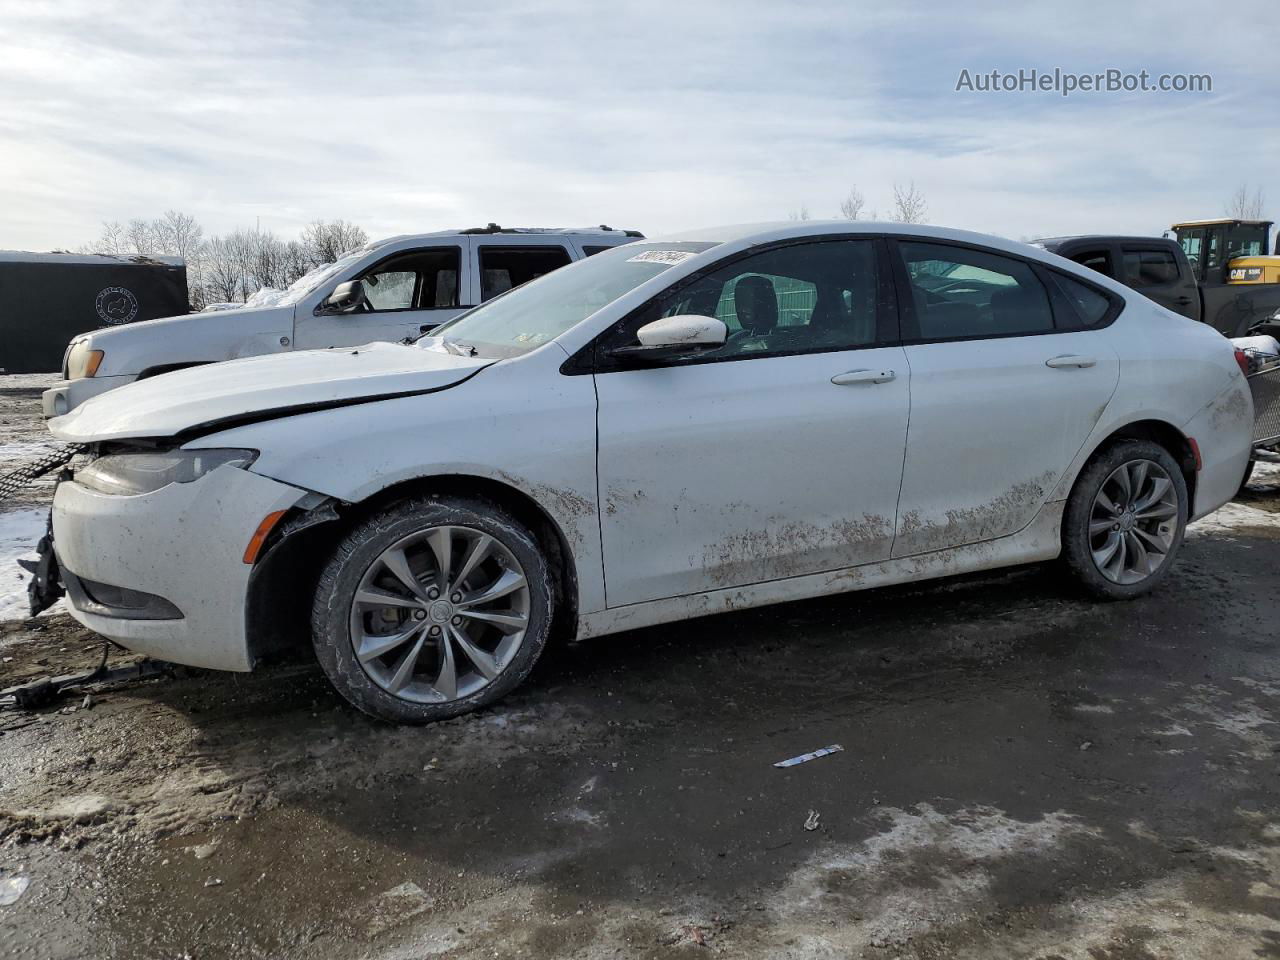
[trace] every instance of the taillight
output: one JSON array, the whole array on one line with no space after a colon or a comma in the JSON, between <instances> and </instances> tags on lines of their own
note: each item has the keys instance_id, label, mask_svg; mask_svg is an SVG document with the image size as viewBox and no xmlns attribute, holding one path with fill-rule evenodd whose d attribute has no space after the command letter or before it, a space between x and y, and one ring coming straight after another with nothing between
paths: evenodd
<instances>
[{"instance_id":1,"label":"taillight","mask_svg":"<svg viewBox=\"0 0 1280 960\"><path fill-rule=\"evenodd\" d=\"M1241 349L1235 348L1235 358L1243 374L1247 377L1250 373L1250 363L1248 355Z\"/></svg>"}]
</instances>

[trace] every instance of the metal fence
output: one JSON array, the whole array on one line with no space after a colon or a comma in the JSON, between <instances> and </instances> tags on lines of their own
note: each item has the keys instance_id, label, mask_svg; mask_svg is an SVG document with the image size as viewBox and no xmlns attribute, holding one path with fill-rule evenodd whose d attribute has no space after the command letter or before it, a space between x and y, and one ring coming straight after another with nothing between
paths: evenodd
<instances>
[{"instance_id":1,"label":"metal fence","mask_svg":"<svg viewBox=\"0 0 1280 960\"><path fill-rule=\"evenodd\" d=\"M1254 404L1254 445L1268 445L1280 443L1280 361L1253 374L1248 378Z\"/></svg>"}]
</instances>

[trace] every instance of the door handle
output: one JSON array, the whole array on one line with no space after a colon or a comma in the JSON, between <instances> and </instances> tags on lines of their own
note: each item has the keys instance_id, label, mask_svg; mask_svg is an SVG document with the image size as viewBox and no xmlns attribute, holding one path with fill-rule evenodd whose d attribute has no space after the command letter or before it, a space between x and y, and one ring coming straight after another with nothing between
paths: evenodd
<instances>
[{"instance_id":1,"label":"door handle","mask_svg":"<svg viewBox=\"0 0 1280 960\"><path fill-rule=\"evenodd\" d=\"M1061 355L1049 359L1045 361L1045 365L1051 368L1085 368L1095 366L1097 362L1095 358L1082 356L1070 355Z\"/></svg>"},{"instance_id":2,"label":"door handle","mask_svg":"<svg viewBox=\"0 0 1280 960\"><path fill-rule=\"evenodd\" d=\"M882 370L860 369L836 375L831 378L831 382L836 385L848 385L866 383L882 383L894 380L897 374L892 370Z\"/></svg>"}]
</instances>

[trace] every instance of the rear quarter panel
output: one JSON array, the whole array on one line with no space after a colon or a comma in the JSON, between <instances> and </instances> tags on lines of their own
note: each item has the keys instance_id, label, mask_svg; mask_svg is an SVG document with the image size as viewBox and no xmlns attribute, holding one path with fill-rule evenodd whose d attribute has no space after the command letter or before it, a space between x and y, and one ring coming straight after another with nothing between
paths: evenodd
<instances>
[{"instance_id":1,"label":"rear quarter panel","mask_svg":"<svg viewBox=\"0 0 1280 960\"><path fill-rule=\"evenodd\" d=\"M1167 423L1198 443L1204 462L1192 510L1193 518L1206 514L1234 495L1251 446L1252 408L1246 381L1236 363L1231 342L1210 327L1164 309L1134 291L1126 291L1126 307L1112 325L1102 331L1120 358L1120 377L1115 394L1056 491L1055 499L1066 499L1083 465L1111 436L1131 424L1149 420ZM1222 497L1223 476L1235 472L1230 492Z\"/></svg>"}]
</instances>

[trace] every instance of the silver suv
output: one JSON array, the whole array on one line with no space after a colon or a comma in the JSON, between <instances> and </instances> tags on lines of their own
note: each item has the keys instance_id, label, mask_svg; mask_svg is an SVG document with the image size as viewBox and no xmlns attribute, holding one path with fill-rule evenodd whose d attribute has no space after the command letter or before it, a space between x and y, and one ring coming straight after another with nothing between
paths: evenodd
<instances>
[{"instance_id":1,"label":"silver suv","mask_svg":"<svg viewBox=\"0 0 1280 960\"><path fill-rule=\"evenodd\" d=\"M286 290L260 290L243 307L158 319L95 331L73 339L64 355L62 381L42 395L45 417L62 416L91 397L138 380L179 369L236 358L302 349L352 346L374 341L396 341L419 336L467 309L569 263L642 237L640 232L602 227L586 229L520 229L489 225L485 227L388 238L370 244L303 276Z\"/></svg>"}]
</instances>

